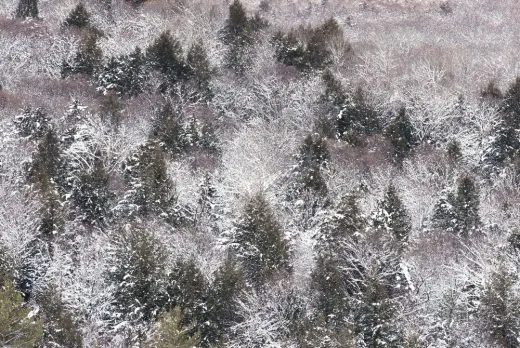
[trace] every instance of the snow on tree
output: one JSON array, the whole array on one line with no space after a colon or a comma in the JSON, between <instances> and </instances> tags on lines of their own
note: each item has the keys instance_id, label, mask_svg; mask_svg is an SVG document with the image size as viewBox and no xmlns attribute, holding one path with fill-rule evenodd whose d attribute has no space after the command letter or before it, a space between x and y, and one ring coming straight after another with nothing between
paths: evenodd
<instances>
[{"instance_id":1,"label":"snow on tree","mask_svg":"<svg viewBox=\"0 0 520 348\"><path fill-rule=\"evenodd\" d=\"M29 107L25 107L21 115L16 116L14 122L18 130L19 134L23 137L38 139L42 137L49 129L51 125L50 122L50 118L47 114L42 108L38 108L34 109Z\"/></svg>"},{"instance_id":2,"label":"snow on tree","mask_svg":"<svg viewBox=\"0 0 520 348\"><path fill-rule=\"evenodd\" d=\"M198 335L191 334L194 328L194 325L186 325L181 311L179 307L176 307L170 311L163 314L156 325L157 326L152 333L152 340L145 346L152 348L166 348L170 347L185 348L194 348L198 346L199 340Z\"/></svg>"},{"instance_id":3,"label":"snow on tree","mask_svg":"<svg viewBox=\"0 0 520 348\"><path fill-rule=\"evenodd\" d=\"M254 287L260 287L267 281L274 278L278 275L290 271L289 252L288 245L284 238L283 231L263 193L258 193L250 198L244 209L243 215L238 223L233 242L237 250L237 255L242 264L246 278Z\"/></svg>"},{"instance_id":4,"label":"snow on tree","mask_svg":"<svg viewBox=\"0 0 520 348\"><path fill-rule=\"evenodd\" d=\"M379 204L378 209L373 218L373 224L375 227L383 230L405 246L407 243L412 229L411 220L406 209L398 195L395 187L391 183L386 190L383 200Z\"/></svg>"},{"instance_id":5,"label":"snow on tree","mask_svg":"<svg viewBox=\"0 0 520 348\"><path fill-rule=\"evenodd\" d=\"M139 47L136 47L134 51L127 55L121 55L117 58L111 57L107 64L102 67L97 77L98 90L105 94L111 91L115 91L118 95L129 96L131 97L139 94L144 90L147 77L145 70L145 58Z\"/></svg>"},{"instance_id":6,"label":"snow on tree","mask_svg":"<svg viewBox=\"0 0 520 348\"><path fill-rule=\"evenodd\" d=\"M64 26L73 26L79 28L87 28L90 24L90 20L91 14L87 10L83 2L79 2L76 6L70 13L63 23Z\"/></svg>"}]
</instances>

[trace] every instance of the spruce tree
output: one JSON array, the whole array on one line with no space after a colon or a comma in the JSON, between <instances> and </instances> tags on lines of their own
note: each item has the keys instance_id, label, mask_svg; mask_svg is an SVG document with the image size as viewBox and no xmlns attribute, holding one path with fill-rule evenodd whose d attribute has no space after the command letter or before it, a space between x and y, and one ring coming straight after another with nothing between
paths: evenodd
<instances>
[{"instance_id":1,"label":"spruce tree","mask_svg":"<svg viewBox=\"0 0 520 348\"><path fill-rule=\"evenodd\" d=\"M151 138L160 142L164 147L167 150L173 154L178 154L182 152L185 146L185 140L183 134L183 128L181 122L181 117L174 109L170 101L164 104L152 124L152 129Z\"/></svg>"},{"instance_id":2,"label":"spruce tree","mask_svg":"<svg viewBox=\"0 0 520 348\"><path fill-rule=\"evenodd\" d=\"M406 114L406 110L403 106L399 112L398 116L392 120L385 130L385 135L389 140L393 147L393 151L392 158L396 164L401 165L403 160L409 155L416 142L415 130L408 117Z\"/></svg>"},{"instance_id":3,"label":"spruce tree","mask_svg":"<svg viewBox=\"0 0 520 348\"><path fill-rule=\"evenodd\" d=\"M52 122L50 118L43 108L37 108L25 107L21 115L17 116L14 121L16 127L20 135L23 137L34 139L38 139L42 137L48 131L51 126L50 122Z\"/></svg>"},{"instance_id":4,"label":"spruce tree","mask_svg":"<svg viewBox=\"0 0 520 348\"><path fill-rule=\"evenodd\" d=\"M73 26L79 28L87 28L90 24L90 19L91 15L90 14L85 7L84 3L80 2L71 12L68 16L64 21L63 25L69 27Z\"/></svg>"},{"instance_id":5,"label":"spruce tree","mask_svg":"<svg viewBox=\"0 0 520 348\"><path fill-rule=\"evenodd\" d=\"M488 336L492 345L496 347L512 348L520 346L518 339L520 331L520 309L519 311L520 300L514 289L518 280L516 274L509 273L506 269L502 269L492 274L484 286L479 312L485 332Z\"/></svg>"},{"instance_id":6,"label":"spruce tree","mask_svg":"<svg viewBox=\"0 0 520 348\"><path fill-rule=\"evenodd\" d=\"M180 308L176 307L171 310L161 315L158 321L158 326L152 333L152 338L150 342L144 346L148 348L169 348L173 347L178 348L194 348L199 346L199 338L197 334L193 335L192 333L194 328L194 324L186 324Z\"/></svg>"},{"instance_id":7,"label":"spruce tree","mask_svg":"<svg viewBox=\"0 0 520 348\"><path fill-rule=\"evenodd\" d=\"M207 309L205 319L206 324L201 327L201 342L204 344L214 344L220 342L227 329L233 324L239 321L238 308L236 301L239 294L245 287L242 270L236 264L234 257L229 255L216 273L213 281L209 288L207 298Z\"/></svg>"},{"instance_id":8,"label":"spruce tree","mask_svg":"<svg viewBox=\"0 0 520 348\"><path fill-rule=\"evenodd\" d=\"M326 183L322 176L321 171L327 164L330 159L330 154L325 140L318 134L309 134L304 139L296 157L298 161L298 166L295 173L296 177L295 187L291 188L291 195L298 196L305 192L312 192L321 196L326 196L327 192L327 188Z\"/></svg>"},{"instance_id":9,"label":"spruce tree","mask_svg":"<svg viewBox=\"0 0 520 348\"><path fill-rule=\"evenodd\" d=\"M169 31L165 31L149 45L146 51L146 61L151 68L161 73L166 79L169 86L179 81L187 78L188 71L183 58L183 50L178 40L173 37Z\"/></svg>"},{"instance_id":10,"label":"spruce tree","mask_svg":"<svg viewBox=\"0 0 520 348\"><path fill-rule=\"evenodd\" d=\"M273 38L272 41L275 47L275 57L277 61L289 66L293 66L300 70L305 70L307 67L307 52L304 43L299 40L298 39L293 29L285 35L281 32L277 32Z\"/></svg>"},{"instance_id":11,"label":"spruce tree","mask_svg":"<svg viewBox=\"0 0 520 348\"><path fill-rule=\"evenodd\" d=\"M398 241L404 245L406 245L412 228L411 219L404 205L399 197L395 188L391 183L386 190L383 200L379 204L378 209L374 221L374 226L387 232Z\"/></svg>"},{"instance_id":12,"label":"spruce tree","mask_svg":"<svg viewBox=\"0 0 520 348\"><path fill-rule=\"evenodd\" d=\"M110 91L114 91L119 95L132 97L141 93L145 87L147 76L145 72L145 58L139 47L136 47L134 51L128 55L122 55L116 58L112 57L106 65L102 69L97 79L98 90L104 93Z\"/></svg>"},{"instance_id":13,"label":"spruce tree","mask_svg":"<svg viewBox=\"0 0 520 348\"><path fill-rule=\"evenodd\" d=\"M27 18L29 17L34 18L38 18L38 0L19 0L18 6L16 12L16 17L19 18Z\"/></svg>"},{"instance_id":14,"label":"spruce tree","mask_svg":"<svg viewBox=\"0 0 520 348\"><path fill-rule=\"evenodd\" d=\"M238 257L241 259L245 275L252 284L258 287L277 274L291 269L289 262L289 249L283 237L283 231L269 205L262 193L256 193L249 201L246 205L240 222L238 225L238 230L235 238L235 242L238 249Z\"/></svg>"},{"instance_id":15,"label":"spruce tree","mask_svg":"<svg viewBox=\"0 0 520 348\"><path fill-rule=\"evenodd\" d=\"M83 223L90 225L103 225L106 221L109 212L108 205L111 194L108 189L108 182L109 178L104 165L102 153L98 150L95 155L91 170L80 174L75 184L72 189L71 198L78 215Z\"/></svg>"},{"instance_id":16,"label":"spruce tree","mask_svg":"<svg viewBox=\"0 0 520 348\"><path fill-rule=\"evenodd\" d=\"M126 160L123 166L124 175L128 188L126 199L135 209L139 213L145 216L154 213L169 220L167 221L175 222L177 217L175 212L177 199L174 185L167 173L166 162L163 152L160 146L155 142L149 142L140 146L136 153Z\"/></svg>"},{"instance_id":17,"label":"spruce tree","mask_svg":"<svg viewBox=\"0 0 520 348\"><path fill-rule=\"evenodd\" d=\"M115 286L115 290L112 304L113 324L117 324L123 321L129 321L134 324L146 323L155 318L157 314L166 304L166 282L164 273L166 256L164 248L152 232L144 226L134 223L133 225L127 224L115 231L112 237L110 259L111 266L107 280Z\"/></svg>"},{"instance_id":18,"label":"spruce tree","mask_svg":"<svg viewBox=\"0 0 520 348\"><path fill-rule=\"evenodd\" d=\"M103 57L103 53L98 44L99 35L94 32L90 31L83 35L75 56L71 64L65 61L63 62L61 72L62 79L74 74L81 74L92 77L97 73L101 66Z\"/></svg>"},{"instance_id":19,"label":"spruce tree","mask_svg":"<svg viewBox=\"0 0 520 348\"><path fill-rule=\"evenodd\" d=\"M208 59L207 54L201 41L199 41L191 45L188 51L186 62L189 72L189 77L197 90L203 97L203 98L207 100L211 99L212 95L210 84L213 72Z\"/></svg>"}]
</instances>

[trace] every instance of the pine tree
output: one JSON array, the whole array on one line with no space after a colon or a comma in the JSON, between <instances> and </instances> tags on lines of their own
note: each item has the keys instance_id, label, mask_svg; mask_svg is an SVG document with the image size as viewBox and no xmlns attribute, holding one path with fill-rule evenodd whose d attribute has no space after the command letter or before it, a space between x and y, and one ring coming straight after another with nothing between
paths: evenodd
<instances>
[{"instance_id":1,"label":"pine tree","mask_svg":"<svg viewBox=\"0 0 520 348\"><path fill-rule=\"evenodd\" d=\"M117 58L112 57L106 65L102 69L97 79L98 90L106 94L109 91L114 91L119 95L130 96L130 97L138 95L143 91L147 77L145 71L145 58L139 47L136 47L134 51L128 55L122 55Z\"/></svg>"},{"instance_id":2,"label":"pine tree","mask_svg":"<svg viewBox=\"0 0 520 348\"><path fill-rule=\"evenodd\" d=\"M239 224L235 242L238 248L238 257L241 259L246 277L256 286L260 286L278 273L290 270L288 246L283 238L283 232L263 194L258 193L246 204L242 218Z\"/></svg>"},{"instance_id":3,"label":"pine tree","mask_svg":"<svg viewBox=\"0 0 520 348\"><path fill-rule=\"evenodd\" d=\"M104 96L101 101L100 109L100 113L103 121L107 123L112 127L113 131L117 133L122 121L122 117L123 105L119 97L115 93L111 91Z\"/></svg>"},{"instance_id":4,"label":"pine tree","mask_svg":"<svg viewBox=\"0 0 520 348\"><path fill-rule=\"evenodd\" d=\"M298 161L298 165L296 173L296 179L295 186L292 190L291 195L299 195L304 192L309 191L319 195L320 196L326 196L327 192L327 186L321 174L322 168L326 166L330 158L330 154L325 140L318 134L309 134L304 139L299 149L299 153L296 157Z\"/></svg>"},{"instance_id":5,"label":"pine tree","mask_svg":"<svg viewBox=\"0 0 520 348\"><path fill-rule=\"evenodd\" d=\"M184 150L185 144L185 140L183 136L183 128L180 121L181 117L174 109L171 102L166 102L154 120L152 126L151 138L160 142L165 148L165 149L174 154L178 154Z\"/></svg>"},{"instance_id":6,"label":"pine tree","mask_svg":"<svg viewBox=\"0 0 520 348\"><path fill-rule=\"evenodd\" d=\"M456 192L448 192L447 196L440 199L436 205L432 220L435 227L444 229L460 236L466 237L477 230L480 226L479 207L480 201L478 189L473 178L467 175L463 175L459 180Z\"/></svg>"},{"instance_id":7,"label":"pine tree","mask_svg":"<svg viewBox=\"0 0 520 348\"><path fill-rule=\"evenodd\" d=\"M334 18L330 18L320 26L310 31L307 46L307 63L310 68L315 69L322 69L331 64L332 62L332 54L328 46L330 45L332 39L339 37L339 38L343 39L343 32Z\"/></svg>"},{"instance_id":8,"label":"pine tree","mask_svg":"<svg viewBox=\"0 0 520 348\"><path fill-rule=\"evenodd\" d=\"M83 74L89 76L94 76L101 67L103 56L102 50L99 48L98 43L99 36L96 32L88 31L82 38L75 56L71 64L65 61L63 63L61 73L62 78L65 78L72 74Z\"/></svg>"},{"instance_id":9,"label":"pine tree","mask_svg":"<svg viewBox=\"0 0 520 348\"><path fill-rule=\"evenodd\" d=\"M166 275L164 274L166 253L164 249L153 233L144 226L134 223L132 226L128 224L118 229L113 236L111 256L111 267L107 278L115 287L112 312L114 324L124 321L129 321L137 325L144 322L148 322L155 318L157 314L166 304Z\"/></svg>"},{"instance_id":10,"label":"pine tree","mask_svg":"<svg viewBox=\"0 0 520 348\"><path fill-rule=\"evenodd\" d=\"M483 326L485 331L489 336L492 345L496 347L512 348L520 346L518 339L520 331L520 309L519 311L520 300L514 290L517 280L517 276L504 269L501 269L491 275L483 290L479 311Z\"/></svg>"},{"instance_id":11,"label":"pine tree","mask_svg":"<svg viewBox=\"0 0 520 348\"><path fill-rule=\"evenodd\" d=\"M404 205L398 195L395 188L391 183L388 187L385 193L384 198L379 204L378 211L376 214L374 221L374 226L377 228L383 229L404 245L406 245L412 228L411 219L408 214Z\"/></svg>"},{"instance_id":12,"label":"pine tree","mask_svg":"<svg viewBox=\"0 0 520 348\"><path fill-rule=\"evenodd\" d=\"M48 131L51 126L51 120L47 113L45 112L43 108L38 108L34 109L30 107L25 107L21 115L17 116L14 121L16 127L19 133L23 137L32 138L37 139L42 137Z\"/></svg>"},{"instance_id":13,"label":"pine tree","mask_svg":"<svg viewBox=\"0 0 520 348\"><path fill-rule=\"evenodd\" d=\"M207 285L203 275L198 267L193 260L184 261L179 259L176 263L172 271L168 276L168 282L167 291L169 299L169 307L180 307L184 318L183 325L192 322L195 324L202 324L205 320L204 316L206 311L206 299Z\"/></svg>"},{"instance_id":14,"label":"pine tree","mask_svg":"<svg viewBox=\"0 0 520 348\"><path fill-rule=\"evenodd\" d=\"M272 41L275 47L275 57L277 61L289 66L293 66L300 70L305 70L307 67L307 52L304 43L299 41L293 29L285 35L281 32L277 32L273 38Z\"/></svg>"},{"instance_id":15,"label":"pine tree","mask_svg":"<svg viewBox=\"0 0 520 348\"><path fill-rule=\"evenodd\" d=\"M73 26L79 28L87 28L90 24L90 18L91 16L81 1L71 12L68 16L64 21L63 25L69 27Z\"/></svg>"},{"instance_id":16,"label":"pine tree","mask_svg":"<svg viewBox=\"0 0 520 348\"><path fill-rule=\"evenodd\" d=\"M406 110L403 106L399 112L398 116L392 120L385 130L385 135L389 140L393 147L393 159L396 164L401 165L403 160L409 155L416 142L415 130L408 117L406 114Z\"/></svg>"},{"instance_id":17,"label":"pine tree","mask_svg":"<svg viewBox=\"0 0 520 348\"><path fill-rule=\"evenodd\" d=\"M165 31L149 45L146 51L146 61L151 68L163 74L170 86L180 80L186 79L188 71L185 63L183 59L183 50L178 40L173 37L169 31Z\"/></svg>"},{"instance_id":18,"label":"pine tree","mask_svg":"<svg viewBox=\"0 0 520 348\"><path fill-rule=\"evenodd\" d=\"M76 184L72 187L71 199L82 221L88 225L101 225L105 223L109 212L108 205L111 194L108 189L108 182L109 178L104 166L102 154L98 149L95 154L95 156L90 172L80 173Z\"/></svg>"},{"instance_id":19,"label":"pine tree","mask_svg":"<svg viewBox=\"0 0 520 348\"><path fill-rule=\"evenodd\" d=\"M207 54L201 41L198 41L192 45L188 51L186 62L189 72L189 78L192 80L193 84L200 94L207 100L211 99L213 94L211 90L210 84L213 72L208 59Z\"/></svg>"},{"instance_id":20,"label":"pine tree","mask_svg":"<svg viewBox=\"0 0 520 348\"><path fill-rule=\"evenodd\" d=\"M166 162L163 153L158 143L153 142L149 142L139 147L137 152L126 161L123 166L125 179L129 189L126 196L126 200L135 207L136 211L145 216L154 213L166 218L168 220L174 222L176 219L175 211L176 207L176 194L174 186L167 173Z\"/></svg>"},{"instance_id":21,"label":"pine tree","mask_svg":"<svg viewBox=\"0 0 520 348\"><path fill-rule=\"evenodd\" d=\"M78 324L59 296L55 289L48 289L38 300L43 321L43 327L44 331L43 342L43 346L51 346L77 348L83 348L83 338Z\"/></svg>"},{"instance_id":22,"label":"pine tree","mask_svg":"<svg viewBox=\"0 0 520 348\"><path fill-rule=\"evenodd\" d=\"M34 18L38 18L38 0L19 0L18 6L16 12L16 17L19 18L27 18L29 17Z\"/></svg>"},{"instance_id":23,"label":"pine tree","mask_svg":"<svg viewBox=\"0 0 520 348\"><path fill-rule=\"evenodd\" d=\"M225 27L223 31L223 39L224 43L229 44L237 40L248 40L249 30L250 32L249 20L242 4L239 0L234 0L232 4L230 4L229 9L229 15Z\"/></svg>"},{"instance_id":24,"label":"pine tree","mask_svg":"<svg viewBox=\"0 0 520 348\"><path fill-rule=\"evenodd\" d=\"M215 274L215 278L208 290L207 303L207 309L205 319L205 324L201 328L201 342L204 344L214 344L220 341L228 328L234 323L239 321L238 310L238 306L236 302L237 297L243 289L245 285L242 270L238 268L233 257L230 254Z\"/></svg>"},{"instance_id":25,"label":"pine tree","mask_svg":"<svg viewBox=\"0 0 520 348\"><path fill-rule=\"evenodd\" d=\"M158 326L152 334L152 341L145 347L154 348L168 348L172 347L179 348L196 348L199 344L199 339L198 335L191 335L195 325L190 324L186 325L180 307L175 307L175 308L163 314L158 321Z\"/></svg>"},{"instance_id":26,"label":"pine tree","mask_svg":"<svg viewBox=\"0 0 520 348\"><path fill-rule=\"evenodd\" d=\"M15 289L11 280L5 279L0 289L0 345L4 347L37 347L43 333L42 324L38 316L30 315L31 309L28 304L24 303L22 294Z\"/></svg>"}]
</instances>

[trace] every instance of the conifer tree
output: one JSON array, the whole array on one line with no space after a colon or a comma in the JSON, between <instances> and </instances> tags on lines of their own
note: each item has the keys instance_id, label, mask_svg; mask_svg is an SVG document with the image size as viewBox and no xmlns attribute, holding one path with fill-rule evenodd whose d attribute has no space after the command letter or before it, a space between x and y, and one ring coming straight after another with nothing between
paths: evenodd
<instances>
[{"instance_id":1,"label":"conifer tree","mask_svg":"<svg viewBox=\"0 0 520 348\"><path fill-rule=\"evenodd\" d=\"M77 210L81 220L88 225L100 225L104 224L109 213L108 205L111 194L108 189L108 180L109 178L104 166L102 154L98 149L95 154L91 170L88 172L80 173L76 184L72 187L71 198L74 205Z\"/></svg>"},{"instance_id":2,"label":"conifer tree","mask_svg":"<svg viewBox=\"0 0 520 348\"><path fill-rule=\"evenodd\" d=\"M247 40L251 39L248 37L250 29L248 17L242 4L239 0L234 0L232 4L229 5L229 14L223 34L224 34L223 39L224 43L230 44L236 40Z\"/></svg>"},{"instance_id":3,"label":"conifer tree","mask_svg":"<svg viewBox=\"0 0 520 348\"><path fill-rule=\"evenodd\" d=\"M444 197L439 200L435 207L433 218L433 223L435 227L444 229L464 237L468 236L473 232L477 230L480 225L479 209L480 201L478 189L473 178L467 175L463 175L459 180L456 192L450 192Z\"/></svg>"},{"instance_id":4,"label":"conifer tree","mask_svg":"<svg viewBox=\"0 0 520 348\"><path fill-rule=\"evenodd\" d=\"M290 270L288 247L283 237L283 231L269 205L262 193L257 193L246 205L241 219L235 239L238 250L238 257L241 259L245 275L255 286L259 286L271 278L278 273Z\"/></svg>"},{"instance_id":5,"label":"conifer tree","mask_svg":"<svg viewBox=\"0 0 520 348\"><path fill-rule=\"evenodd\" d=\"M285 35L280 31L276 33L272 40L275 47L276 56L275 56L277 61L282 63L288 66L293 66L300 70L305 70L307 67L307 53L305 45L298 39L293 29Z\"/></svg>"},{"instance_id":6,"label":"conifer tree","mask_svg":"<svg viewBox=\"0 0 520 348\"><path fill-rule=\"evenodd\" d=\"M159 141L170 153L177 154L183 151L185 146L185 141L183 135L183 128L180 121L181 117L174 109L171 102L167 101L161 109L152 124L152 129L151 138Z\"/></svg>"},{"instance_id":7,"label":"conifer tree","mask_svg":"<svg viewBox=\"0 0 520 348\"><path fill-rule=\"evenodd\" d=\"M201 327L201 342L205 344L214 344L220 341L228 328L234 323L239 322L238 311L238 307L236 300L239 294L243 289L245 285L242 270L238 268L233 257L230 254L215 274L215 278L208 290L207 303L207 311L205 317L206 325Z\"/></svg>"},{"instance_id":8,"label":"conifer tree","mask_svg":"<svg viewBox=\"0 0 520 348\"><path fill-rule=\"evenodd\" d=\"M126 161L123 166L125 179L129 189L126 196L127 201L133 206L138 213L145 215L155 213L173 222L177 219L175 213L177 199L175 189L173 184L167 173L166 163L163 152L158 144L154 142L149 142L140 146L137 152Z\"/></svg>"},{"instance_id":9,"label":"conifer tree","mask_svg":"<svg viewBox=\"0 0 520 348\"><path fill-rule=\"evenodd\" d=\"M30 107L25 107L23 113L15 118L14 122L19 133L23 137L25 137L37 139L42 137L49 129L51 125L50 122L50 118L46 112L42 108L38 108L34 109Z\"/></svg>"},{"instance_id":10,"label":"conifer tree","mask_svg":"<svg viewBox=\"0 0 520 348\"><path fill-rule=\"evenodd\" d=\"M181 80L186 79L188 71L183 58L183 50L178 40L173 37L169 31L165 31L149 45L146 51L146 61L151 68L163 74L163 76L167 79L167 83L171 85Z\"/></svg>"},{"instance_id":11,"label":"conifer tree","mask_svg":"<svg viewBox=\"0 0 520 348\"><path fill-rule=\"evenodd\" d=\"M72 74L83 74L89 76L94 76L101 66L103 57L102 50L99 48L98 43L99 36L96 32L88 31L82 38L75 56L71 64L65 61L63 63L61 73L62 78L65 78Z\"/></svg>"},{"instance_id":12,"label":"conifer tree","mask_svg":"<svg viewBox=\"0 0 520 348\"><path fill-rule=\"evenodd\" d=\"M332 62L332 54L328 46L333 38L338 37L343 38L343 33L338 24L334 18L330 18L320 26L310 31L307 47L307 63L310 68L315 69L322 69L331 64Z\"/></svg>"},{"instance_id":13,"label":"conifer tree","mask_svg":"<svg viewBox=\"0 0 520 348\"><path fill-rule=\"evenodd\" d=\"M16 17L19 18L27 18L29 17L34 18L38 18L38 0L19 0L18 6L16 12Z\"/></svg>"},{"instance_id":14,"label":"conifer tree","mask_svg":"<svg viewBox=\"0 0 520 348\"><path fill-rule=\"evenodd\" d=\"M299 195L305 191L309 191L319 195L320 196L326 196L327 192L327 186L321 174L322 168L326 166L330 158L330 154L325 141L319 134L309 134L304 139L302 144L299 149L299 153L296 157L298 160L298 165L296 173L296 179L295 186L292 190L291 194Z\"/></svg>"},{"instance_id":15,"label":"conifer tree","mask_svg":"<svg viewBox=\"0 0 520 348\"><path fill-rule=\"evenodd\" d=\"M490 342L493 346L506 348L520 347L518 336L520 332L520 309L519 311L520 300L515 292L513 288L518 280L516 275L509 272L505 269L502 269L493 273L490 277L483 290L479 312L485 332L489 335Z\"/></svg>"},{"instance_id":16,"label":"conifer tree","mask_svg":"<svg viewBox=\"0 0 520 348\"><path fill-rule=\"evenodd\" d=\"M59 296L55 289L48 289L38 300L40 307L42 317L44 333L43 340L43 344L46 346L52 346L78 348L83 348L83 338L78 324Z\"/></svg>"},{"instance_id":17,"label":"conifer tree","mask_svg":"<svg viewBox=\"0 0 520 348\"><path fill-rule=\"evenodd\" d=\"M385 130L385 135L389 140L393 147L393 159L396 164L400 165L404 159L408 156L416 142L415 130L408 117L406 114L406 110L403 106L399 112L398 116L392 120Z\"/></svg>"},{"instance_id":18,"label":"conifer tree","mask_svg":"<svg viewBox=\"0 0 520 348\"><path fill-rule=\"evenodd\" d=\"M166 284L164 271L165 267L165 252L162 246L153 233L144 226L135 223L123 226L114 233L111 250L111 266L108 276L108 281L116 287L112 307L114 325L123 321L129 321L137 325L144 322L148 322L155 318L157 314L166 304Z\"/></svg>"},{"instance_id":19,"label":"conifer tree","mask_svg":"<svg viewBox=\"0 0 520 348\"><path fill-rule=\"evenodd\" d=\"M130 96L130 97L138 95L143 91L147 77L145 71L145 58L139 47L136 47L134 51L128 55L122 55L116 58L112 57L106 65L102 69L97 79L98 90L104 93L110 91L114 91L119 95Z\"/></svg>"},{"instance_id":20,"label":"conifer tree","mask_svg":"<svg viewBox=\"0 0 520 348\"><path fill-rule=\"evenodd\" d=\"M90 24L90 19L91 15L90 14L85 7L84 3L80 2L70 13L68 17L64 21L64 25L69 27L73 26L79 28L87 28Z\"/></svg>"},{"instance_id":21,"label":"conifer tree","mask_svg":"<svg viewBox=\"0 0 520 348\"><path fill-rule=\"evenodd\" d=\"M169 301L169 306L174 307L179 306L182 312L184 319L183 325L190 322L203 324L205 320L204 316L206 311L206 307L205 298L207 290L207 285L203 275L198 267L193 260L184 261L179 259L176 263L172 271L168 276L168 283L167 290Z\"/></svg>"},{"instance_id":22,"label":"conifer tree","mask_svg":"<svg viewBox=\"0 0 520 348\"><path fill-rule=\"evenodd\" d=\"M201 41L192 44L192 45L188 51L186 62L189 72L189 78L192 80L193 84L203 97L208 100L212 98L212 93L210 83L212 76L212 69L208 59L207 54Z\"/></svg>"},{"instance_id":23,"label":"conifer tree","mask_svg":"<svg viewBox=\"0 0 520 348\"><path fill-rule=\"evenodd\" d=\"M408 214L404 205L399 197L395 188L391 183L385 192L384 199L379 204L378 211L376 214L374 221L374 226L386 231L398 241L406 245L410 233L412 228L411 219Z\"/></svg>"},{"instance_id":24,"label":"conifer tree","mask_svg":"<svg viewBox=\"0 0 520 348\"><path fill-rule=\"evenodd\" d=\"M41 320L36 316L30 315L31 309L27 303L23 303L23 295L15 289L12 281L5 279L0 289L0 345L4 347L37 347L43 334L43 332Z\"/></svg>"}]
</instances>

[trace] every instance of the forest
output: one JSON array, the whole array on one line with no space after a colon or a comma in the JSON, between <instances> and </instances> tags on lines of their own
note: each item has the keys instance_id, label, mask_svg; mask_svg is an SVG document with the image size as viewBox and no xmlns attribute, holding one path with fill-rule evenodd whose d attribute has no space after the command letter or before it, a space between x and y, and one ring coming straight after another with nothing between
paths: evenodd
<instances>
[{"instance_id":1,"label":"forest","mask_svg":"<svg viewBox=\"0 0 520 348\"><path fill-rule=\"evenodd\" d=\"M517 0L89 0L1 0L0 9L0 347L74 348L78 347L279 348L435 348L520 347L520 26Z\"/></svg>"}]
</instances>

